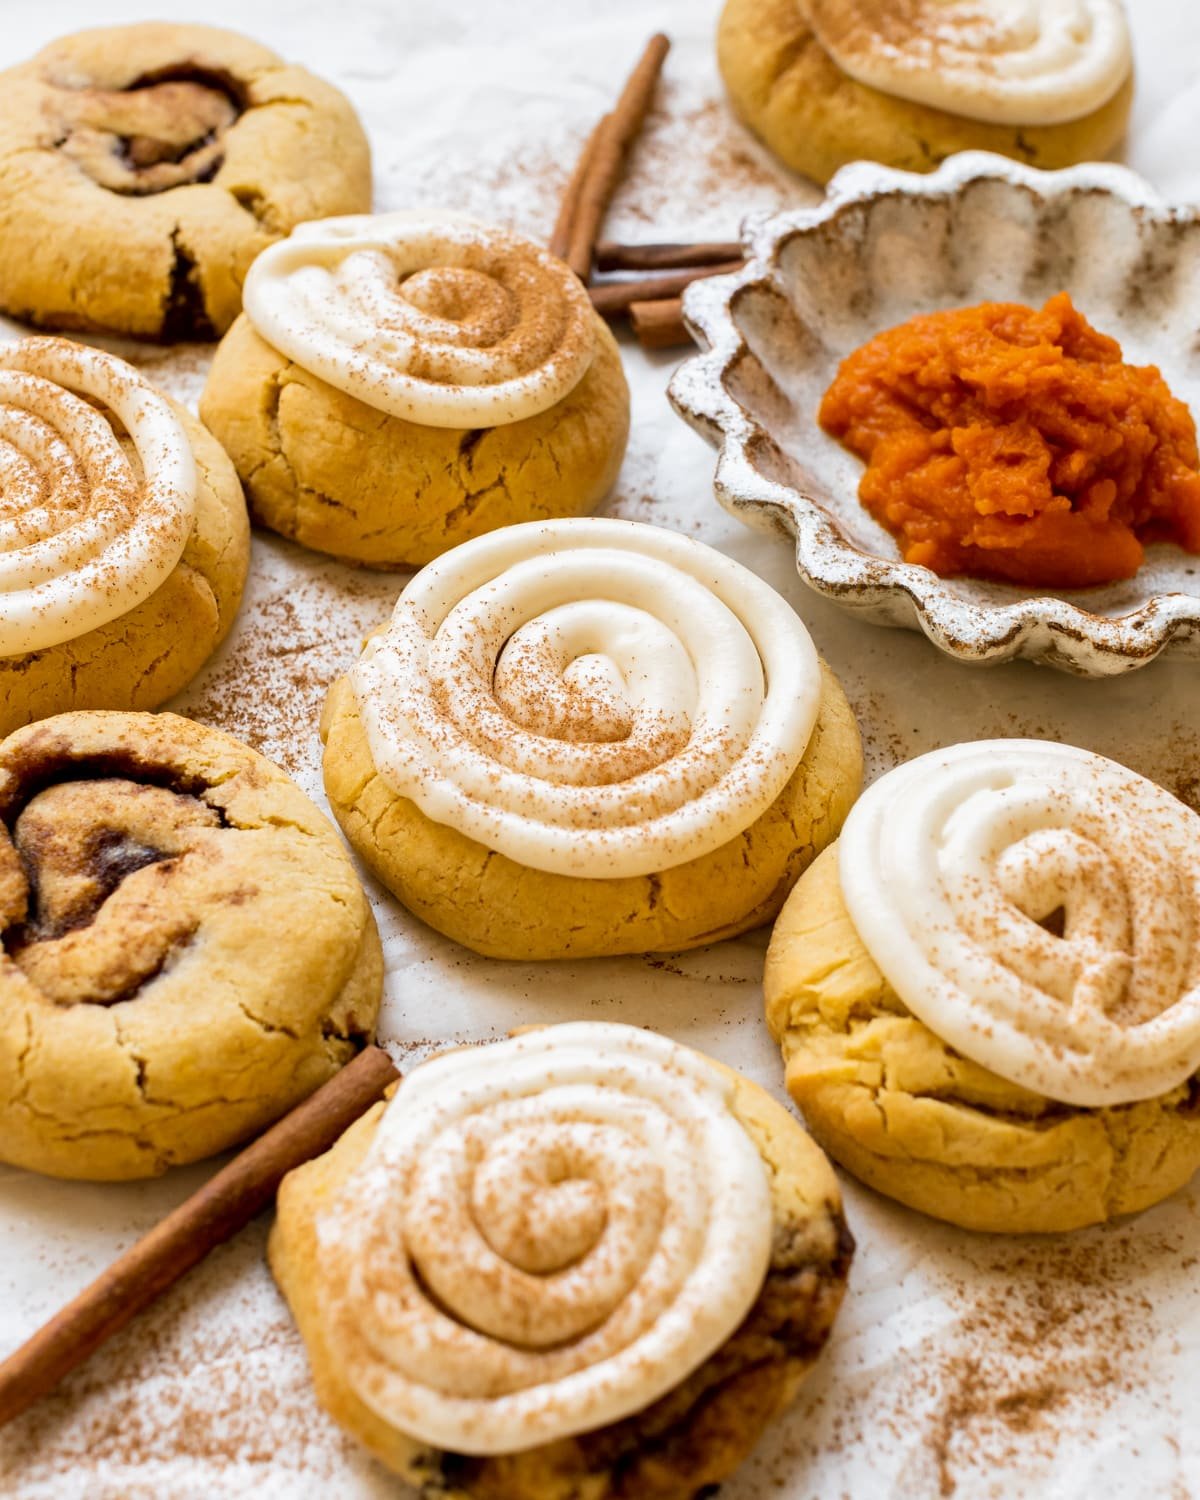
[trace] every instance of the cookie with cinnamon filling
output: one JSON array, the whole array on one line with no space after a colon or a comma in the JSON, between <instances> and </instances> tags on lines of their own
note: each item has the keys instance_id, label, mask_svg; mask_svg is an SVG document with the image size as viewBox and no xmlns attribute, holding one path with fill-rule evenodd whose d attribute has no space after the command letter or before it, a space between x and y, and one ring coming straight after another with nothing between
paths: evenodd
<instances>
[{"instance_id":1,"label":"cookie with cinnamon filling","mask_svg":"<svg viewBox=\"0 0 1200 1500\"><path fill-rule=\"evenodd\" d=\"M467 539L512 523L589 513L612 487L623 458L629 427L629 395L616 343L569 267L527 239L447 215L392 214L307 224L258 259L246 283L245 312L218 348L201 403L201 415L234 459L257 521L312 548L377 568L415 567Z\"/></svg>"},{"instance_id":2,"label":"cookie with cinnamon filling","mask_svg":"<svg viewBox=\"0 0 1200 1500\"><path fill-rule=\"evenodd\" d=\"M834 1176L823 1155L786 1111L749 1080L660 1036L619 1025L569 1023L440 1058L417 1069L322 1157L287 1176L280 1190L269 1260L306 1343L318 1399L332 1417L427 1500L684 1500L712 1493L749 1453L770 1420L787 1406L827 1340L841 1300L853 1249Z\"/></svg>"},{"instance_id":3,"label":"cookie with cinnamon filling","mask_svg":"<svg viewBox=\"0 0 1200 1500\"><path fill-rule=\"evenodd\" d=\"M0 743L0 1160L56 1176L96 1179L142 1178L220 1151L265 1127L330 1077L372 1034L381 994L382 958L373 916L349 860L327 821L282 771L231 737L175 716L94 712L62 715L18 731Z\"/></svg>"},{"instance_id":4,"label":"cookie with cinnamon filling","mask_svg":"<svg viewBox=\"0 0 1200 1500\"><path fill-rule=\"evenodd\" d=\"M302 220L369 208L371 193L370 149L353 108L336 88L239 34L203 25L144 22L81 32L55 42L0 76L0 202L5 231L0 247L0 310L44 327L115 332L156 339L214 339L230 325L241 306L241 284L255 255Z\"/></svg>"}]
</instances>

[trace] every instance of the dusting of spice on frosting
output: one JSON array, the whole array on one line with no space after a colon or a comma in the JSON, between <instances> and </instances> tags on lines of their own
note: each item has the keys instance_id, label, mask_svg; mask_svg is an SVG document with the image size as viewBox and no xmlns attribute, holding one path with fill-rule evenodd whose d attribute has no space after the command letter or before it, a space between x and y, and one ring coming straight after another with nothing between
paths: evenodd
<instances>
[{"instance_id":1,"label":"dusting of spice on frosting","mask_svg":"<svg viewBox=\"0 0 1200 1500\"><path fill-rule=\"evenodd\" d=\"M53 338L27 338L0 349L0 656L13 656L68 642L129 612L157 589L178 563L194 524L197 475L187 435L168 402L128 364L103 351Z\"/></svg>"},{"instance_id":2,"label":"dusting of spice on frosting","mask_svg":"<svg viewBox=\"0 0 1200 1500\"><path fill-rule=\"evenodd\" d=\"M479 225L455 215L397 214L335 218L302 225L255 260L244 286L244 307L258 334L300 366L376 409L428 427L474 428L507 425L549 410L573 390L589 369L596 351L595 317L585 288L563 262L520 235Z\"/></svg>"},{"instance_id":3,"label":"dusting of spice on frosting","mask_svg":"<svg viewBox=\"0 0 1200 1500\"><path fill-rule=\"evenodd\" d=\"M327 1347L356 1394L384 1420L414 1437L459 1454L512 1453L606 1425L645 1408L692 1373L735 1331L759 1295L771 1256L773 1216L766 1167L730 1105L735 1082L702 1057L656 1034L614 1024L572 1023L439 1058L417 1069L385 1111L363 1166L319 1218L320 1312Z\"/></svg>"},{"instance_id":4,"label":"dusting of spice on frosting","mask_svg":"<svg viewBox=\"0 0 1200 1500\"><path fill-rule=\"evenodd\" d=\"M820 702L820 667L810 636L786 602L748 570L697 542L657 528L609 519L577 519L510 527L462 545L423 569L404 591L387 631L371 642L351 677L375 766L396 793L411 798L425 814L527 867L585 878L617 878L659 872L702 856L742 833L774 803L804 755Z\"/></svg>"},{"instance_id":5,"label":"dusting of spice on frosting","mask_svg":"<svg viewBox=\"0 0 1200 1500\"><path fill-rule=\"evenodd\" d=\"M946 1043L1003 1078L1066 1104L1100 1107L1157 1097L1180 1085L1200 1069L1200 817L1162 788L1104 757L1048 741L1001 740L962 744L903 764L870 787L849 815L839 843L839 876L848 911L866 948L904 1004Z\"/></svg>"},{"instance_id":6,"label":"dusting of spice on frosting","mask_svg":"<svg viewBox=\"0 0 1200 1500\"><path fill-rule=\"evenodd\" d=\"M1133 66L1128 24L1120 0L806 0L805 7L817 38L841 69L859 82L896 97L984 122L1031 126L1052 125L1078 119L1102 107L1119 89Z\"/></svg>"}]
</instances>

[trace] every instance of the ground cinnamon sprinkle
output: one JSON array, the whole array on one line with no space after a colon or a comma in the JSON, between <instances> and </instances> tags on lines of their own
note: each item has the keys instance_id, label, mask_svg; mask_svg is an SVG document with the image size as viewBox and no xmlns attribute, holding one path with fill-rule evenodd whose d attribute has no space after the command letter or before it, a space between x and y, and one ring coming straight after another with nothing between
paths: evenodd
<instances>
[{"instance_id":1,"label":"ground cinnamon sprinkle","mask_svg":"<svg viewBox=\"0 0 1200 1500\"><path fill-rule=\"evenodd\" d=\"M818 201L820 192L792 177L769 156L734 119L723 100L701 97L692 82L677 69L667 71L624 180L615 196L607 232L645 238L649 226L657 239L675 227L689 239L711 234L736 239L740 219L753 210L773 210Z\"/></svg>"},{"instance_id":2,"label":"ground cinnamon sprinkle","mask_svg":"<svg viewBox=\"0 0 1200 1500\"><path fill-rule=\"evenodd\" d=\"M86 1472L90 1500L132 1500L136 1496L246 1493L268 1470L275 1481L290 1472L294 1481L310 1487L335 1478L353 1458L354 1444L317 1416L302 1345L281 1299L271 1290L264 1260L267 1224L260 1220L223 1248L93 1358L59 1390L8 1427L0 1459L0 1491L19 1480L22 1494L64 1494L64 1475Z\"/></svg>"},{"instance_id":3,"label":"ground cinnamon sprinkle","mask_svg":"<svg viewBox=\"0 0 1200 1500\"><path fill-rule=\"evenodd\" d=\"M949 1319L930 1328L917 1310L900 1311L899 1292L881 1293L881 1270L876 1265L865 1318L879 1322L874 1297L882 1297L883 1323L914 1327L890 1360L879 1352L889 1342L887 1326L867 1366L854 1368L854 1331L846 1325L793 1418L746 1473L746 1497L777 1489L806 1495L804 1475L821 1473L834 1454L853 1500L876 1492L867 1483L860 1492L850 1476L875 1473L874 1456L887 1454L877 1493L923 1499L1015 1495L1020 1484L1042 1494L1060 1453L1072 1454L1072 1480L1064 1493L1079 1493L1079 1456L1120 1431L1125 1452L1141 1429L1149 1439L1160 1435L1161 1386L1151 1387L1151 1369L1160 1366L1172 1334L1162 1306L1191 1286L1199 1260L1185 1231L1151 1230L1143 1220L1046 1240L964 1235L910 1217L906 1225L914 1259L894 1251L894 1265L910 1268L912 1300L944 1304ZM1162 1488L1163 1500L1195 1500L1187 1488Z\"/></svg>"},{"instance_id":4,"label":"ground cinnamon sprinkle","mask_svg":"<svg viewBox=\"0 0 1200 1500\"><path fill-rule=\"evenodd\" d=\"M327 562L281 542L271 542L257 536L255 576L232 637L198 683L173 705L178 711L237 736L294 775L298 775L311 793L319 759L317 728L329 685L357 661L364 637L387 619L407 576L360 571ZM294 576L297 565L305 570L301 579ZM286 560L289 572L278 566Z\"/></svg>"}]
</instances>

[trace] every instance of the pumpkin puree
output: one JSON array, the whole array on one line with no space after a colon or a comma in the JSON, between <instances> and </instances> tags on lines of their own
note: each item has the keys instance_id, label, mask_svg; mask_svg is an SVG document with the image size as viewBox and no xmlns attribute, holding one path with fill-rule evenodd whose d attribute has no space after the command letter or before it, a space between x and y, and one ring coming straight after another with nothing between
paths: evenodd
<instances>
[{"instance_id":1,"label":"pumpkin puree","mask_svg":"<svg viewBox=\"0 0 1200 1500\"><path fill-rule=\"evenodd\" d=\"M1063 292L1037 310L1018 304L994 303L918 317L876 336L844 360L820 407L820 424L868 463L858 494L866 509L897 538L906 561L925 565L941 575L971 574L1029 585L1070 588L1094 585L1132 576L1143 561L1143 542L1168 540L1200 553L1200 480L1195 422L1184 403L1172 396L1157 368L1126 365L1117 342L1092 328Z\"/></svg>"}]
</instances>

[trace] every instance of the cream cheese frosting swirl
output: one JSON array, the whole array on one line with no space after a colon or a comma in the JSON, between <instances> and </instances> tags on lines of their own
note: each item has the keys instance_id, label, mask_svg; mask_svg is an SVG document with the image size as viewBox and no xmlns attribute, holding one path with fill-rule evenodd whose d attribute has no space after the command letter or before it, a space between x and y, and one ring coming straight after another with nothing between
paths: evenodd
<instances>
[{"instance_id":1,"label":"cream cheese frosting swirl","mask_svg":"<svg viewBox=\"0 0 1200 1500\"><path fill-rule=\"evenodd\" d=\"M256 258L244 284L244 309L259 334L294 362L344 392L384 412L425 426L469 429L504 425L537 415L562 401L586 374L596 351L595 317L586 290L565 264L528 239L450 215L397 214L340 217L304 224Z\"/></svg>"},{"instance_id":2,"label":"cream cheese frosting swirl","mask_svg":"<svg viewBox=\"0 0 1200 1500\"><path fill-rule=\"evenodd\" d=\"M153 593L178 564L194 523L197 474L188 438L168 402L130 366L103 351L53 338L28 338L0 347L0 656L12 656L59 645L126 614Z\"/></svg>"},{"instance_id":3,"label":"cream cheese frosting swirl","mask_svg":"<svg viewBox=\"0 0 1200 1500\"><path fill-rule=\"evenodd\" d=\"M1132 57L1128 25L1120 0L804 0L817 39L842 70L860 82L888 94L973 119L1000 124L1039 126L1063 123L1093 112L1114 96L1131 71Z\"/></svg>"},{"instance_id":4,"label":"cream cheese frosting swirl","mask_svg":"<svg viewBox=\"0 0 1200 1500\"><path fill-rule=\"evenodd\" d=\"M584 878L619 878L660 872L709 853L743 832L774 803L804 755L820 702L820 667L810 636L788 604L754 574L706 546L658 528L610 519L575 519L505 528L455 548L418 573L400 598L387 632L371 641L351 676L372 758L387 783L431 818L528 867Z\"/></svg>"},{"instance_id":5,"label":"cream cheese frosting swirl","mask_svg":"<svg viewBox=\"0 0 1200 1500\"><path fill-rule=\"evenodd\" d=\"M320 1263L319 1310L328 1351L357 1395L392 1427L445 1450L478 1455L514 1452L609 1424L646 1407L686 1378L735 1331L758 1297L769 1265L773 1220L767 1172L758 1151L730 1106L735 1081L703 1057L653 1033L615 1024L578 1023L550 1027L490 1047L458 1051L417 1068L385 1110L363 1165L317 1222Z\"/></svg>"},{"instance_id":6,"label":"cream cheese frosting swirl","mask_svg":"<svg viewBox=\"0 0 1200 1500\"><path fill-rule=\"evenodd\" d=\"M1003 740L963 744L922 756L879 779L852 809L839 843L839 876L850 916L870 954L907 1007L951 1047L1010 1081L1067 1104L1101 1107L1161 1096L1200 1070L1200 817L1160 787L1102 756L1046 741Z\"/></svg>"}]
</instances>

